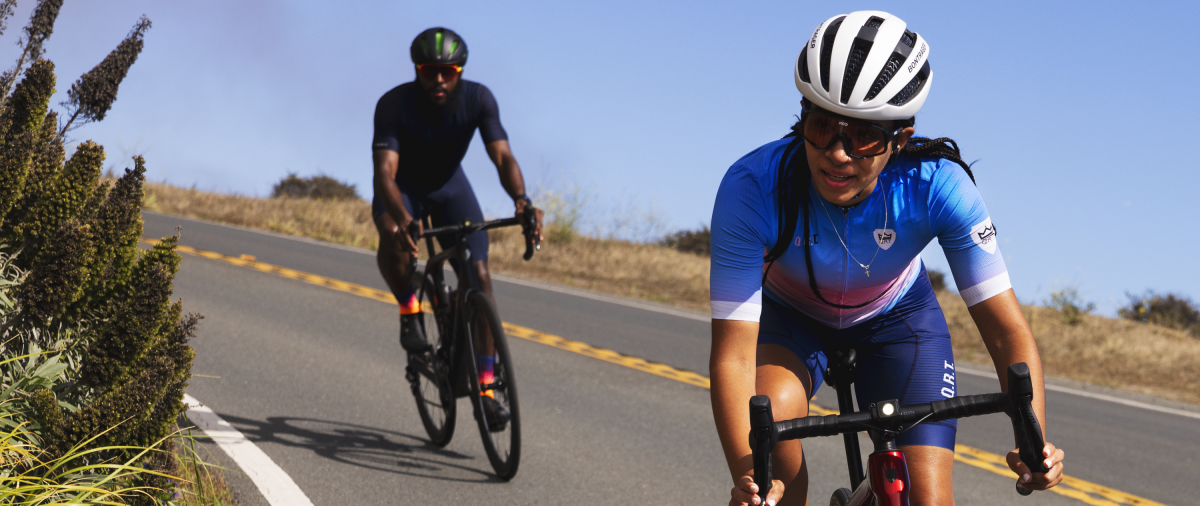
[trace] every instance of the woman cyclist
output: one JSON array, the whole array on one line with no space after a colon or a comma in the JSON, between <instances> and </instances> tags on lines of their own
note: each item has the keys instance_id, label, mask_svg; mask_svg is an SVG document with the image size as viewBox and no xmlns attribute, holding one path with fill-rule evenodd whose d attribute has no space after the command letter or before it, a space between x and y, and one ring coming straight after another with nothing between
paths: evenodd
<instances>
[{"instance_id":1,"label":"woman cyclist","mask_svg":"<svg viewBox=\"0 0 1200 506\"><path fill-rule=\"evenodd\" d=\"M777 420L808 416L808 401L824 379L829 347L851 346L857 349L856 394L860 409L879 400L899 399L903 406L956 396L954 362L948 328L918 254L936 237L1006 389L1004 371L1013 363L1026 362L1032 371L1037 416L1045 428L1044 394L1039 354L1010 284L993 225L971 175L953 140L914 137L915 115L927 97L932 83L928 43L894 15L877 11L862 11L834 17L817 27L796 61L794 79L803 96L801 116L788 136L754 150L732 165L720 185L712 220L712 346L710 368L715 421L734 483L730 505L757 504L749 443L748 399L757 393L771 396ZM922 424L897 439L912 475L911 501L915 505L953 504L952 475L955 422ZM772 462L776 480L767 503L806 504L807 466L799 440L779 443ZM1013 450L1007 459L1021 487L1046 490L1062 480L1063 452L1047 442L1043 454L1049 473L1031 473Z\"/></svg>"}]
</instances>

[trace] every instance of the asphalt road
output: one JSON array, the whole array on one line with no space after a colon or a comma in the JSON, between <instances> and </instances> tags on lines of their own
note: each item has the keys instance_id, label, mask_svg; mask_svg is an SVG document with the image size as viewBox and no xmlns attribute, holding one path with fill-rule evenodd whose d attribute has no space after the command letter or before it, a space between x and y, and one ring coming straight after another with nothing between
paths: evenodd
<instances>
[{"instance_id":1,"label":"asphalt road","mask_svg":"<svg viewBox=\"0 0 1200 506\"><path fill-rule=\"evenodd\" d=\"M183 299L185 310L206 316L192 345L198 351L188 392L244 433L285 470L316 505L420 504L438 502L477 504L629 504L640 502L671 504L725 504L730 484L713 424L707 390L521 339L509 339L522 400L523 450L520 472L510 483L494 481L466 400L461 401L455 438L445 449L428 445L404 377L395 306L298 281L194 256L186 256L175 282L175 297ZM1196 419L1138 409L1064 393L1048 392L1048 439L1068 451L1068 475L1165 504L1196 504L1190 486L1200 473L1200 423ZM548 290L533 284L495 280L495 293L502 318L511 323L707 375L708 323L703 320ZM160 238L183 226L181 244L233 256L248 254L263 262L384 290L371 252L145 212L145 238ZM1047 492L1022 499L1013 492L1013 480L956 462L955 485L958 504L1081 504L1078 500ZM805 442L812 480L810 501L821 505L846 479L840 438L821 438ZM1000 455L1011 449L1011 429L1003 416L961 420L958 443ZM249 479L232 471L228 479L243 505L267 504ZM960 394L996 391L996 380L958 374ZM835 408L828 386L817 394L817 404ZM213 459L237 469L215 450Z\"/></svg>"}]
</instances>

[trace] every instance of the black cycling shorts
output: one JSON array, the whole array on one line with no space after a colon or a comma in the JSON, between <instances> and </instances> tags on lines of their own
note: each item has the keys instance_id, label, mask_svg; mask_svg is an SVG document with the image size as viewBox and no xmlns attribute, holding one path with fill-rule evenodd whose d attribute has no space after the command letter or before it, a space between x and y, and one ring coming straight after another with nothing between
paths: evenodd
<instances>
[{"instance_id":1,"label":"black cycling shorts","mask_svg":"<svg viewBox=\"0 0 1200 506\"><path fill-rule=\"evenodd\" d=\"M405 208L415 219L419 219L424 211L429 211L433 227L454 224L460 224L465 221L480 222L484 220L479 204L471 186L460 165L447 182L439 188L428 192L417 189L396 181L403 197ZM488 238L485 230L469 234L466 239L471 255L470 260L486 261L488 257ZM376 219L387 211L381 198L377 193L372 199L372 215ZM454 237L451 235L439 236L438 241L442 248L454 247Z\"/></svg>"}]
</instances>

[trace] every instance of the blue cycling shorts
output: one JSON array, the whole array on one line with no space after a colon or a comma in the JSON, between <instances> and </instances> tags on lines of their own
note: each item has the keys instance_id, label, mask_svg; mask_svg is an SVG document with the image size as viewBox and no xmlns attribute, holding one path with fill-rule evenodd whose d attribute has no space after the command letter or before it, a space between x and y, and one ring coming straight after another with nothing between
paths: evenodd
<instances>
[{"instance_id":1,"label":"blue cycling shorts","mask_svg":"<svg viewBox=\"0 0 1200 506\"><path fill-rule=\"evenodd\" d=\"M818 332L835 344L855 347L857 351L857 369L854 385L859 410L866 410L871 403L895 398L903 405L943 400L956 395L954 361L948 327L923 266L921 273L910 290L893 309L857 325L840 330L825 326L785 306L768 295L764 297L758 344L774 344L786 348L804 361L812 380L812 397L823 382L827 365L824 342ZM957 420L923 423L898 438L897 446L926 445L954 449Z\"/></svg>"},{"instance_id":2,"label":"blue cycling shorts","mask_svg":"<svg viewBox=\"0 0 1200 506\"><path fill-rule=\"evenodd\" d=\"M396 181L401 193L404 197L405 208L415 219L419 219L425 210L429 211L433 227L455 224L460 224L464 221L479 222L484 221L480 206L469 182L460 165L445 184L433 191L423 191ZM486 261L488 257L488 238L485 230L467 235L466 241L471 253L470 261ZM376 219L387 211L381 198L377 193L372 199L372 216ZM454 238L451 234L438 237L438 242L444 250L454 246Z\"/></svg>"}]
</instances>

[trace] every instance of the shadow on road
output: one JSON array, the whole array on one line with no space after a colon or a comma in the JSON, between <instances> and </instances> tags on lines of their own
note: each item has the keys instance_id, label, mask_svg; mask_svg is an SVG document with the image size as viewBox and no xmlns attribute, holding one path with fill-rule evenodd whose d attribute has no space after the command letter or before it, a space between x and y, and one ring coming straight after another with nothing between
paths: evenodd
<instances>
[{"instance_id":1,"label":"shadow on road","mask_svg":"<svg viewBox=\"0 0 1200 506\"><path fill-rule=\"evenodd\" d=\"M364 468L424 478L460 482L502 482L490 474L490 466L483 469L466 466L476 462L475 457L438 447L420 437L395 431L335 421L293 417L271 417L264 421L222 414L222 418L242 432L248 439L256 444L270 443L311 450L315 454L329 459ZM489 466L484 460L482 466Z\"/></svg>"}]
</instances>

